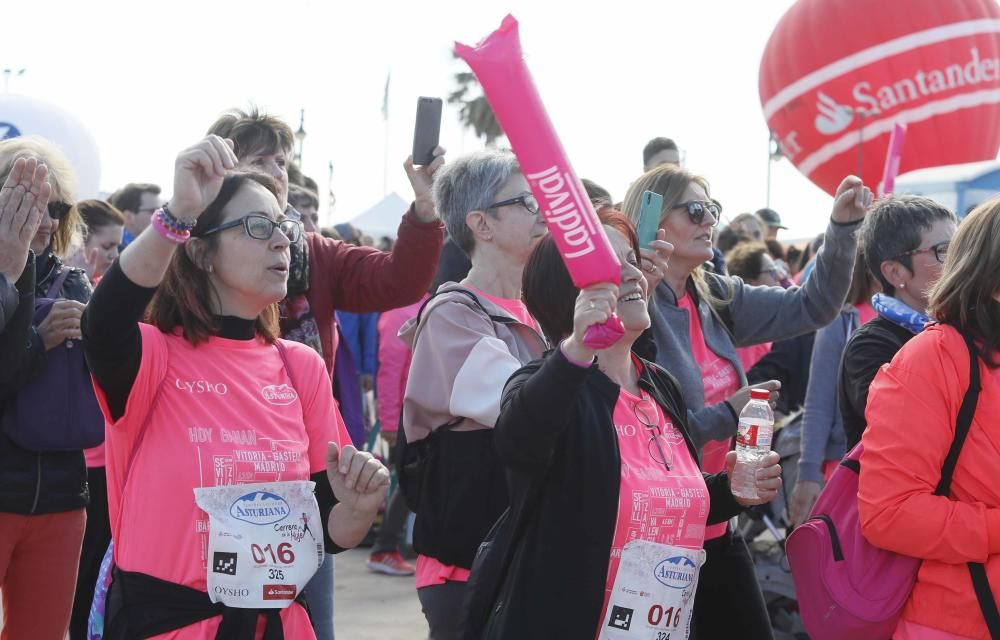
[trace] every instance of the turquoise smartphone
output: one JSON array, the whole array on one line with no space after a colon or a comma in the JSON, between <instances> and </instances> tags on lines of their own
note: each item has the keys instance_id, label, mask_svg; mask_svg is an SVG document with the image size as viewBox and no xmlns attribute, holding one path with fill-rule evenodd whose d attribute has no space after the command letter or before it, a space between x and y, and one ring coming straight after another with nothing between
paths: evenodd
<instances>
[{"instance_id":1,"label":"turquoise smartphone","mask_svg":"<svg viewBox=\"0 0 1000 640\"><path fill-rule=\"evenodd\" d=\"M637 231L640 248L648 248L651 242L655 240L659 226L662 212L663 198L660 194L648 190L643 192L642 197L639 223Z\"/></svg>"}]
</instances>

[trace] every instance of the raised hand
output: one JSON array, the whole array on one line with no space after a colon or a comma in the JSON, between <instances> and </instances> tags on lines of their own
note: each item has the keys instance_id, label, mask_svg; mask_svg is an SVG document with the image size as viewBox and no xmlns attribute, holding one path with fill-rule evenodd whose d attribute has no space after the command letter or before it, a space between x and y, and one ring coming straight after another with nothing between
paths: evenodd
<instances>
[{"instance_id":1,"label":"raised hand","mask_svg":"<svg viewBox=\"0 0 1000 640\"><path fill-rule=\"evenodd\" d=\"M434 160L428 165L417 167L413 164L412 156L408 157L404 163L404 169L414 191L415 201L414 209L417 216L422 222L430 222L438 217L433 202L431 189L434 175L444 164L446 150L439 146L433 150Z\"/></svg>"},{"instance_id":2,"label":"raised hand","mask_svg":"<svg viewBox=\"0 0 1000 640\"><path fill-rule=\"evenodd\" d=\"M871 190L864 185L861 179L854 176L847 176L839 186L836 192L834 205L831 219L838 223L850 223L862 219L874 200L874 196Z\"/></svg>"},{"instance_id":3,"label":"raised hand","mask_svg":"<svg viewBox=\"0 0 1000 640\"><path fill-rule=\"evenodd\" d=\"M615 312L619 290L617 285L608 283L599 283L582 289L578 295L574 310L574 328L573 333L563 344L564 353L576 362L583 362L591 360L596 355L596 351L585 346L584 339L588 329L593 325L607 322L611 315Z\"/></svg>"},{"instance_id":4,"label":"raised hand","mask_svg":"<svg viewBox=\"0 0 1000 640\"><path fill-rule=\"evenodd\" d=\"M331 441L328 445L327 464L327 475L333 491L339 502L357 512L374 514L382 504L388 489L390 477L387 468L368 452L359 451L351 445L346 445L341 449Z\"/></svg>"},{"instance_id":5,"label":"raised hand","mask_svg":"<svg viewBox=\"0 0 1000 640\"><path fill-rule=\"evenodd\" d=\"M652 293L667 274L669 259L674 250L674 246L665 240L666 230L658 229L655 241L651 242L648 248L641 248L641 262L643 272L648 284L648 290Z\"/></svg>"},{"instance_id":6,"label":"raised hand","mask_svg":"<svg viewBox=\"0 0 1000 640\"><path fill-rule=\"evenodd\" d=\"M51 186L47 180L48 168L34 159L21 159L16 160L0 192L0 274L4 275L10 282L15 282L21 275L25 266L30 244L37 230L43 215L47 215L47 207L51 192Z\"/></svg>"},{"instance_id":7,"label":"raised hand","mask_svg":"<svg viewBox=\"0 0 1000 640\"><path fill-rule=\"evenodd\" d=\"M175 162L174 189L170 204L170 212L177 218L188 220L195 220L218 195L227 171L234 169L238 163L233 147L233 141L214 135L209 135L196 144L179 153Z\"/></svg>"}]
</instances>

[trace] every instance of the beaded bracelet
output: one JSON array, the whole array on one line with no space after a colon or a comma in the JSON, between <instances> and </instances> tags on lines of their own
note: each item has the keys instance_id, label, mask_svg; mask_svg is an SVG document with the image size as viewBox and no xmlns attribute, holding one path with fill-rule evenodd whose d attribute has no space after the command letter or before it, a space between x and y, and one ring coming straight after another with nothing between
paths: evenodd
<instances>
[{"instance_id":1,"label":"beaded bracelet","mask_svg":"<svg viewBox=\"0 0 1000 640\"><path fill-rule=\"evenodd\" d=\"M156 232L169 241L178 244L183 244L189 239L191 234L190 230L194 225L183 222L173 217L164 207L156 211L152 217L151 221L151 225Z\"/></svg>"},{"instance_id":2,"label":"beaded bracelet","mask_svg":"<svg viewBox=\"0 0 1000 640\"><path fill-rule=\"evenodd\" d=\"M166 227L178 233L189 232L193 230L196 225L196 221L190 221L177 218L169 210L166 205L158 210L159 215L162 216L162 221Z\"/></svg>"}]
</instances>

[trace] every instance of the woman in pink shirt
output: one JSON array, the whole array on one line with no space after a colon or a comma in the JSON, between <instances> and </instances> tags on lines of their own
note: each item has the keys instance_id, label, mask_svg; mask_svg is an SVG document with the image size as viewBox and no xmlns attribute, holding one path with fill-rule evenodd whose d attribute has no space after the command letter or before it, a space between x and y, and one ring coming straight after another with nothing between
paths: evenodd
<instances>
[{"instance_id":1,"label":"woman in pink shirt","mask_svg":"<svg viewBox=\"0 0 1000 640\"><path fill-rule=\"evenodd\" d=\"M260 174L230 172L237 164L230 140L209 136L177 156L173 198L108 271L82 323L84 347L107 423L106 452L108 495L115 565L105 621L105 638L315 638L306 611L293 601L322 561L323 548L334 551L354 546L366 535L389 484L387 471L376 459L351 447L329 390L330 381L321 357L306 346L278 339L276 303L286 295L290 244L301 235L301 223L285 218L276 200L273 179ZM139 322L150 299L149 325Z\"/></svg>"},{"instance_id":2,"label":"woman in pink shirt","mask_svg":"<svg viewBox=\"0 0 1000 640\"><path fill-rule=\"evenodd\" d=\"M512 543L505 554L501 585L479 585L490 591L489 619L485 621L484 638L663 638L688 639L707 524L722 522L742 510L729 487L728 476L736 460L733 452L726 458L727 471L711 475L701 472L699 455L687 429L686 406L675 379L666 371L632 353L635 342L650 325L647 282L640 268L640 251L633 227L620 213L604 211L601 219L622 265L620 286L600 284L576 291L551 238L542 239L524 271L524 298L529 309L557 348L516 372L506 386L495 431L496 447L507 469L511 493ZM625 337L607 349L596 352L582 344L588 326L605 321L616 309L626 329ZM758 504L772 500L781 482L777 453L766 456L757 475ZM650 269L666 268L664 260Z\"/></svg>"}]
</instances>

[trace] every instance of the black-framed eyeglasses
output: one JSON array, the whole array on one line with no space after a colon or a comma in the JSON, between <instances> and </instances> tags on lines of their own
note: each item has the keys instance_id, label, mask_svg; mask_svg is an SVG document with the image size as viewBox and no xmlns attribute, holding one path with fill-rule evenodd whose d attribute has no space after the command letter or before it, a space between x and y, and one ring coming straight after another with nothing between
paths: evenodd
<instances>
[{"instance_id":1,"label":"black-framed eyeglasses","mask_svg":"<svg viewBox=\"0 0 1000 640\"><path fill-rule=\"evenodd\" d=\"M47 207L49 216L52 220L61 220L67 216L72 206L72 205L68 203L56 201L53 201L48 203Z\"/></svg>"},{"instance_id":2,"label":"black-framed eyeglasses","mask_svg":"<svg viewBox=\"0 0 1000 640\"><path fill-rule=\"evenodd\" d=\"M524 194L519 196L494 203L488 206L487 210L495 209L504 206L519 204L526 210L533 215L538 215L540 208L538 202L532 194Z\"/></svg>"},{"instance_id":3,"label":"black-framed eyeglasses","mask_svg":"<svg viewBox=\"0 0 1000 640\"><path fill-rule=\"evenodd\" d=\"M203 237L242 225L249 236L255 239L266 241L271 238L275 229L279 229L291 243L297 242L301 236L302 226L300 222L292 219L286 218L276 221L262 214L254 213L195 234L198 237Z\"/></svg>"},{"instance_id":4,"label":"black-framed eyeglasses","mask_svg":"<svg viewBox=\"0 0 1000 640\"><path fill-rule=\"evenodd\" d=\"M721 204L714 199L709 201L697 201L697 200L680 203L671 209L685 209L690 220L694 225L702 225L706 214L711 214L712 218L712 226L717 226L721 218L722 208Z\"/></svg>"},{"instance_id":5,"label":"black-framed eyeglasses","mask_svg":"<svg viewBox=\"0 0 1000 640\"><path fill-rule=\"evenodd\" d=\"M917 254L928 253L933 253L935 259L939 264L944 264L950 243L950 241L944 241L928 247L916 249L902 253L891 259L899 261L899 258L912 256Z\"/></svg>"},{"instance_id":6,"label":"black-framed eyeglasses","mask_svg":"<svg viewBox=\"0 0 1000 640\"><path fill-rule=\"evenodd\" d=\"M649 433L650 438L647 444L648 452L652 460L663 465L668 472L672 469L673 461L673 449L662 433L662 428L659 423L657 411L651 400L644 399L633 405L633 412L638 422L644 426Z\"/></svg>"}]
</instances>

